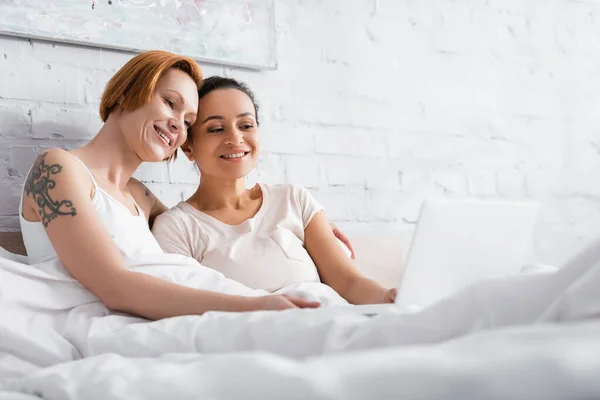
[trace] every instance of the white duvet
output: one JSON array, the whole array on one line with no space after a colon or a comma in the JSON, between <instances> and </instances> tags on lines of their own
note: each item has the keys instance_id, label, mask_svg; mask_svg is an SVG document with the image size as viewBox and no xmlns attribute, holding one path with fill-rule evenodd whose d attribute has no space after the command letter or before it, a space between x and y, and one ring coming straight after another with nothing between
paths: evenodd
<instances>
[{"instance_id":1,"label":"white duvet","mask_svg":"<svg viewBox=\"0 0 600 400\"><path fill-rule=\"evenodd\" d=\"M421 312L367 317L327 309L245 313L209 313L202 316L184 316L154 322L110 312L92 295L53 263L32 266L0 257L0 399L42 398L51 399L283 399L435 398L454 399L585 399L600 398L600 240L581 252L556 273L519 276L476 284ZM176 255L156 255L150 260L141 259L131 263L133 269L184 284L228 292L255 293ZM308 288L323 299L337 302L336 297L322 287Z\"/></svg>"}]
</instances>

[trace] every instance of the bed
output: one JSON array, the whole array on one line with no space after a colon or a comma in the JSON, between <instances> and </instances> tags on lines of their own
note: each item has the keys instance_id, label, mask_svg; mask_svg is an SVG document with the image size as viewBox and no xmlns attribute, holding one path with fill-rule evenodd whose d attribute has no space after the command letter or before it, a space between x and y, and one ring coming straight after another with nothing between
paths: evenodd
<instances>
[{"instance_id":1,"label":"bed","mask_svg":"<svg viewBox=\"0 0 600 400\"><path fill-rule=\"evenodd\" d=\"M29 266L18 256L5 251L0 259L0 399L174 399L400 399L589 399L600 398L600 269L600 240L585 248L558 271L479 283L419 313L398 313L369 318L351 313L333 313L327 309L245 313L208 313L202 316L185 316L152 322L107 310L94 296L52 265ZM145 273L182 280L181 284L194 284L196 266L154 257L129 266Z\"/></svg>"}]
</instances>

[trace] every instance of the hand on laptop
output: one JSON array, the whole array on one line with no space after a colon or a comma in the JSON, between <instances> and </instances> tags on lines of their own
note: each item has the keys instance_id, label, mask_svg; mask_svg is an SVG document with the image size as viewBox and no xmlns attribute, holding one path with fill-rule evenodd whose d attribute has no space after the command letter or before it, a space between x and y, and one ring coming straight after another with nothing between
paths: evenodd
<instances>
[{"instance_id":1,"label":"hand on laptop","mask_svg":"<svg viewBox=\"0 0 600 400\"><path fill-rule=\"evenodd\" d=\"M394 303L397 295L397 289L395 288L391 288L393 289L389 289L384 292L384 296L383 303Z\"/></svg>"}]
</instances>

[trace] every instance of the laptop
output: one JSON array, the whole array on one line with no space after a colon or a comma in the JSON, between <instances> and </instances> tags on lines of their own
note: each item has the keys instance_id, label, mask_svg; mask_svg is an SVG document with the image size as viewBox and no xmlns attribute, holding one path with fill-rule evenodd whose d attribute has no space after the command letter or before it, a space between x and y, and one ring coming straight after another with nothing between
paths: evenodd
<instances>
[{"instance_id":1,"label":"laptop","mask_svg":"<svg viewBox=\"0 0 600 400\"><path fill-rule=\"evenodd\" d=\"M417 224L408 254L402 279L398 284L398 293L394 304L357 305L334 307L367 315L373 315L389 311L410 312L420 310L454 294L461 289L477 281L518 274L521 270L527 254L537 217L538 207L537 203L525 202L444 199L446 200L426 200L421 207Z\"/></svg>"}]
</instances>

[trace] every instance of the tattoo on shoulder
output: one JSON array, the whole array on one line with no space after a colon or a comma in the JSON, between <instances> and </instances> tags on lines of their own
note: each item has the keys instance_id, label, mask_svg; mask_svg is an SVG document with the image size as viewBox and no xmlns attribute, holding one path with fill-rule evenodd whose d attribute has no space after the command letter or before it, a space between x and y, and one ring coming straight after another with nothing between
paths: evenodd
<instances>
[{"instance_id":1,"label":"tattoo on shoulder","mask_svg":"<svg viewBox=\"0 0 600 400\"><path fill-rule=\"evenodd\" d=\"M145 191L145 196L149 197L150 196L150 192L148 188L146 186Z\"/></svg>"},{"instance_id":2,"label":"tattoo on shoulder","mask_svg":"<svg viewBox=\"0 0 600 400\"><path fill-rule=\"evenodd\" d=\"M52 179L54 175L59 174L63 168L61 164L53 164L49 165L45 163L46 152L38 156L30 173L27 178L25 185L25 191L28 197L31 195L39 208L38 212L45 227L59 215L65 215L76 216L76 210L71 200L54 200L49 192L56 187L56 182Z\"/></svg>"}]
</instances>

